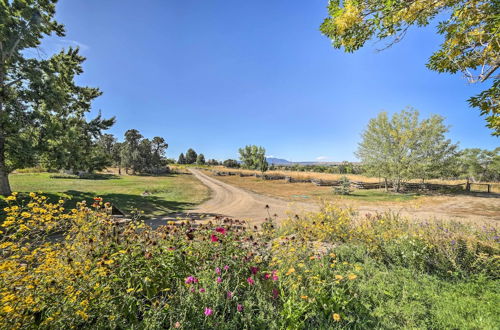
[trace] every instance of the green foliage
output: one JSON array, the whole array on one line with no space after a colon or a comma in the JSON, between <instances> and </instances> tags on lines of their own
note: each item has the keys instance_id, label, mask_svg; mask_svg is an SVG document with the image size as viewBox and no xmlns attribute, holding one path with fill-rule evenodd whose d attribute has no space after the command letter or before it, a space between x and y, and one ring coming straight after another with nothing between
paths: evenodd
<instances>
[{"instance_id":1,"label":"green foliage","mask_svg":"<svg viewBox=\"0 0 500 330\"><path fill-rule=\"evenodd\" d=\"M184 155L182 152L179 156L178 161L177 159L177 164L186 164L186 160Z\"/></svg>"},{"instance_id":2,"label":"green foliage","mask_svg":"<svg viewBox=\"0 0 500 330\"><path fill-rule=\"evenodd\" d=\"M459 158L459 175L468 179L474 182L479 181L500 181L500 147L490 151L475 148L462 150Z\"/></svg>"},{"instance_id":3,"label":"green foliage","mask_svg":"<svg viewBox=\"0 0 500 330\"><path fill-rule=\"evenodd\" d=\"M7 195L10 191L7 174L17 168L30 166L43 162L49 167L77 170L90 170L101 167L103 162L102 155L92 148L95 144L101 130L109 128L114 122L114 118L107 120L99 116L87 122L85 116L90 110L92 101L102 93L96 88L78 86L74 79L83 72L82 65L85 59L79 54L79 50L71 48L62 51L47 59L37 59L28 56L27 50L38 47L43 37L54 33L58 36L64 36L64 27L54 20L56 0L37 1L2 1L0 8L0 81L0 163L0 193Z\"/></svg>"},{"instance_id":4,"label":"green foliage","mask_svg":"<svg viewBox=\"0 0 500 330\"><path fill-rule=\"evenodd\" d=\"M239 168L240 166L240 165L237 160L232 159L228 159L223 162L223 166L230 168Z\"/></svg>"},{"instance_id":5,"label":"green foliage","mask_svg":"<svg viewBox=\"0 0 500 330\"><path fill-rule=\"evenodd\" d=\"M203 154L198 154L196 161L196 164L199 165L205 165L205 158Z\"/></svg>"},{"instance_id":6,"label":"green foliage","mask_svg":"<svg viewBox=\"0 0 500 330\"><path fill-rule=\"evenodd\" d=\"M187 150L185 158L186 160L186 164L192 164L196 163L197 157L198 156L196 152L191 148Z\"/></svg>"},{"instance_id":7,"label":"green foliage","mask_svg":"<svg viewBox=\"0 0 500 330\"><path fill-rule=\"evenodd\" d=\"M418 111L410 108L394 114L390 120L385 112L381 113L375 118L370 120L368 125L362 136L362 141L359 145L357 155L362 161L369 174L392 180L396 191L400 189L403 183L408 180L418 178L425 179L441 177L449 171L450 167L456 165L457 146L444 136L448 129L443 123L443 117L434 115L427 119L420 121Z\"/></svg>"},{"instance_id":8,"label":"green foliage","mask_svg":"<svg viewBox=\"0 0 500 330\"><path fill-rule=\"evenodd\" d=\"M387 48L403 39L410 27L415 26L421 27L430 24L434 18L441 14L447 17L437 25L437 32L445 37L440 49L431 56L427 66L436 72L462 73L472 82L484 82L491 78L494 79L493 86L469 100L471 105L480 109L481 114L485 116L494 135L500 135L500 117L499 76L494 73L500 66L500 37L499 4L498 0L446 0L430 2L425 0L417 0L405 1L401 0L389 1L363 0L329 1L328 11L329 15L321 26L321 32L331 39L335 48L343 48L347 52L354 52L363 46L369 39L390 40Z\"/></svg>"},{"instance_id":9,"label":"green foliage","mask_svg":"<svg viewBox=\"0 0 500 330\"><path fill-rule=\"evenodd\" d=\"M344 195L348 195L351 193L351 189L350 187L351 183L348 177L346 176L342 176L340 180L340 186L336 187L334 187L334 193L337 194Z\"/></svg>"},{"instance_id":10,"label":"green foliage","mask_svg":"<svg viewBox=\"0 0 500 330\"><path fill-rule=\"evenodd\" d=\"M259 146L253 145L248 145L243 148L239 149L240 156L240 160L242 161L244 167L248 169L258 170L264 172L268 170L268 163L266 159L265 152L266 152L264 148Z\"/></svg>"},{"instance_id":11,"label":"green foliage","mask_svg":"<svg viewBox=\"0 0 500 330\"><path fill-rule=\"evenodd\" d=\"M227 220L218 225L173 221L155 231L137 220L117 225L108 215L109 205L97 197L92 205L80 204L70 212L63 210L64 200L51 205L43 195L30 194L30 201L23 205L17 195L8 197L7 217L2 226L4 233L1 238L0 328L125 328L322 329L411 328L489 329L498 328L497 302L500 298L497 231L493 229L478 231L462 225L413 223L389 214L366 218L355 218L352 211L328 205L320 212L288 219L278 231L270 219L261 231L248 230L244 222ZM64 239L57 241L50 239L50 233L64 232Z\"/></svg>"}]
</instances>

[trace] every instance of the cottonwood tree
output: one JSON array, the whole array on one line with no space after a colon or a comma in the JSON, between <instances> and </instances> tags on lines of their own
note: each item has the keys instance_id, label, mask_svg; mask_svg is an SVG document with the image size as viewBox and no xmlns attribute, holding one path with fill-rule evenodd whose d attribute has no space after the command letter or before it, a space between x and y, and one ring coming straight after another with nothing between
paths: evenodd
<instances>
[{"instance_id":1,"label":"cottonwood tree","mask_svg":"<svg viewBox=\"0 0 500 330\"><path fill-rule=\"evenodd\" d=\"M470 181L474 182L483 181L500 181L500 147L493 150L485 150L477 148L465 149L461 151L458 164L459 168L459 176L466 178L468 182Z\"/></svg>"},{"instance_id":2,"label":"cottonwood tree","mask_svg":"<svg viewBox=\"0 0 500 330\"><path fill-rule=\"evenodd\" d=\"M197 165L205 165L205 158L203 154L198 154L196 162Z\"/></svg>"},{"instance_id":3,"label":"cottonwood tree","mask_svg":"<svg viewBox=\"0 0 500 330\"><path fill-rule=\"evenodd\" d=\"M232 159L228 159L223 161L223 166L230 168L239 168L240 166L240 165L237 160Z\"/></svg>"},{"instance_id":4,"label":"cottonwood tree","mask_svg":"<svg viewBox=\"0 0 500 330\"><path fill-rule=\"evenodd\" d=\"M260 146L252 145L248 145L243 148L239 149L240 156L240 160L242 161L244 167L250 169L258 170L262 172L267 171L268 167L268 163L266 159L265 152L266 152L264 148Z\"/></svg>"},{"instance_id":5,"label":"cottonwood tree","mask_svg":"<svg viewBox=\"0 0 500 330\"><path fill-rule=\"evenodd\" d=\"M197 158L197 153L191 148L187 150L185 158L186 158L186 164L194 164L196 162Z\"/></svg>"},{"instance_id":6,"label":"cottonwood tree","mask_svg":"<svg viewBox=\"0 0 500 330\"><path fill-rule=\"evenodd\" d=\"M366 0L330 0L328 8L329 15L320 27L321 32L331 39L335 48L342 48L347 52L353 52L364 46L367 41L372 39L389 41L384 48L388 48L403 39L411 26L421 27L430 24L436 16L444 19L437 25L437 33L444 36L444 41L439 49L430 57L427 67L438 72L456 73L461 72L471 83L493 81L490 87L478 95L469 99L470 106L479 108L482 115L486 116L487 124L493 131L493 135L500 135L500 76L496 73L500 65L500 2L496 0L442 0L438 1L420 0L394 0L388 1Z\"/></svg>"},{"instance_id":7,"label":"cottonwood tree","mask_svg":"<svg viewBox=\"0 0 500 330\"><path fill-rule=\"evenodd\" d=\"M78 49L64 50L47 59L40 59L29 56L27 50L38 47L43 37L53 33L60 37L64 36L64 27L54 19L56 0L34 0L28 1L14 0L0 2L0 194L7 195L11 193L8 174L17 168L34 165L43 159L60 165L70 158L66 157L58 159L62 153L52 154L50 147L56 145L58 140L66 141L60 147L69 151L75 145L68 142L70 138L84 136L86 144L95 131L108 128L114 123L114 119L106 120L99 117L89 123L84 116L90 111L92 101L102 93L96 88L78 86L75 82L75 77L83 73L82 64L85 58L80 55Z\"/></svg>"},{"instance_id":8,"label":"cottonwood tree","mask_svg":"<svg viewBox=\"0 0 500 330\"><path fill-rule=\"evenodd\" d=\"M399 191L403 183L414 178L428 178L439 177L449 164L450 160L456 156L457 145L453 144L445 136L449 129L443 124L443 117L434 115L427 119L420 121L418 111L410 108L394 114L391 119L384 111L375 118L370 120L367 127L362 135L362 140L359 144L356 155L362 162L369 174L384 178L387 186L388 180L392 183L395 191Z\"/></svg>"}]
</instances>

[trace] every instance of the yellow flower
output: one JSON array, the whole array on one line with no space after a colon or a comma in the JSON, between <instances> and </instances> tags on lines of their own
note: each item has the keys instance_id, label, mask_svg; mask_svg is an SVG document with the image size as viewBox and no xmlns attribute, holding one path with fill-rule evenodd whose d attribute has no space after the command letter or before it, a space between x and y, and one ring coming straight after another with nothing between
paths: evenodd
<instances>
[{"instance_id":1,"label":"yellow flower","mask_svg":"<svg viewBox=\"0 0 500 330\"><path fill-rule=\"evenodd\" d=\"M353 280L357 278L357 275L353 274L349 274L348 277L349 280Z\"/></svg>"},{"instance_id":2,"label":"yellow flower","mask_svg":"<svg viewBox=\"0 0 500 330\"><path fill-rule=\"evenodd\" d=\"M28 212L22 212L21 215L22 217L27 218L31 217L31 214Z\"/></svg>"},{"instance_id":3,"label":"yellow flower","mask_svg":"<svg viewBox=\"0 0 500 330\"><path fill-rule=\"evenodd\" d=\"M135 291L135 289L133 288L129 288L128 290L127 288L127 293L130 293Z\"/></svg>"},{"instance_id":4,"label":"yellow flower","mask_svg":"<svg viewBox=\"0 0 500 330\"><path fill-rule=\"evenodd\" d=\"M295 270L293 267L289 269L286 274L287 276L295 272Z\"/></svg>"},{"instance_id":5,"label":"yellow flower","mask_svg":"<svg viewBox=\"0 0 500 330\"><path fill-rule=\"evenodd\" d=\"M3 307L2 310L5 313L9 313L13 312L14 309L11 306L7 305Z\"/></svg>"},{"instance_id":6,"label":"yellow flower","mask_svg":"<svg viewBox=\"0 0 500 330\"><path fill-rule=\"evenodd\" d=\"M301 299L307 300L308 298L308 296L306 295L301 295Z\"/></svg>"},{"instance_id":7,"label":"yellow flower","mask_svg":"<svg viewBox=\"0 0 500 330\"><path fill-rule=\"evenodd\" d=\"M10 196L6 197L7 202L8 201L12 201L16 200L16 197L14 196Z\"/></svg>"},{"instance_id":8,"label":"yellow flower","mask_svg":"<svg viewBox=\"0 0 500 330\"><path fill-rule=\"evenodd\" d=\"M335 279L340 280L344 279L343 278L343 276L341 275L335 275Z\"/></svg>"},{"instance_id":9,"label":"yellow flower","mask_svg":"<svg viewBox=\"0 0 500 330\"><path fill-rule=\"evenodd\" d=\"M77 312L76 310L76 314L81 317L85 320L89 319L88 318L88 316L84 311L78 310Z\"/></svg>"},{"instance_id":10,"label":"yellow flower","mask_svg":"<svg viewBox=\"0 0 500 330\"><path fill-rule=\"evenodd\" d=\"M340 321L341 318L339 314L335 313L333 313L332 318L335 319L333 320L337 322Z\"/></svg>"}]
</instances>

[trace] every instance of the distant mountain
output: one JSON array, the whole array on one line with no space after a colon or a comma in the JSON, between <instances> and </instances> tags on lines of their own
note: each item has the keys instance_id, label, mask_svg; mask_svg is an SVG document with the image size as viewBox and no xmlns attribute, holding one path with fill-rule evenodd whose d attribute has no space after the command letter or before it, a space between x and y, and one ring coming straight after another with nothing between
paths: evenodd
<instances>
[{"instance_id":1,"label":"distant mountain","mask_svg":"<svg viewBox=\"0 0 500 330\"><path fill-rule=\"evenodd\" d=\"M265 158L269 164L286 166L299 165L322 165L326 166L341 165L342 163L343 162L339 162L317 161L312 161L292 162L285 159L276 158L272 157ZM358 162L350 162L353 164L361 164Z\"/></svg>"},{"instance_id":2,"label":"distant mountain","mask_svg":"<svg viewBox=\"0 0 500 330\"><path fill-rule=\"evenodd\" d=\"M271 157L266 158L266 159L269 164L278 165L292 165L293 163L285 159L282 159Z\"/></svg>"}]
</instances>

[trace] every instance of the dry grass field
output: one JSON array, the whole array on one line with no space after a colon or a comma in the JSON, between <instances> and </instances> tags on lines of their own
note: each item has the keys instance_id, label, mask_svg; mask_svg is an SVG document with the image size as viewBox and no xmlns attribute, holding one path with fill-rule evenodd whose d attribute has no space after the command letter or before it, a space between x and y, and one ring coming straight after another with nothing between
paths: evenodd
<instances>
[{"instance_id":1,"label":"dry grass field","mask_svg":"<svg viewBox=\"0 0 500 330\"><path fill-rule=\"evenodd\" d=\"M273 197L278 197L290 201L296 201L318 203L322 201L328 201L355 208L361 213L378 213L390 211L414 218L427 220L438 219L485 223L496 226L500 225L500 197L496 194L477 193L469 194L445 194L435 193L431 194L411 193L394 193L381 190L354 190L351 195L345 196L335 195L332 191L332 187L316 186L310 183L287 183L283 180L264 180L253 177L227 176L217 176L211 171L204 172L209 175L226 183L261 194ZM334 180L334 174L303 173L317 178L321 177L325 179ZM284 172L288 174L298 175L293 172ZM239 170L241 172L249 172L251 171Z\"/></svg>"}]
</instances>

